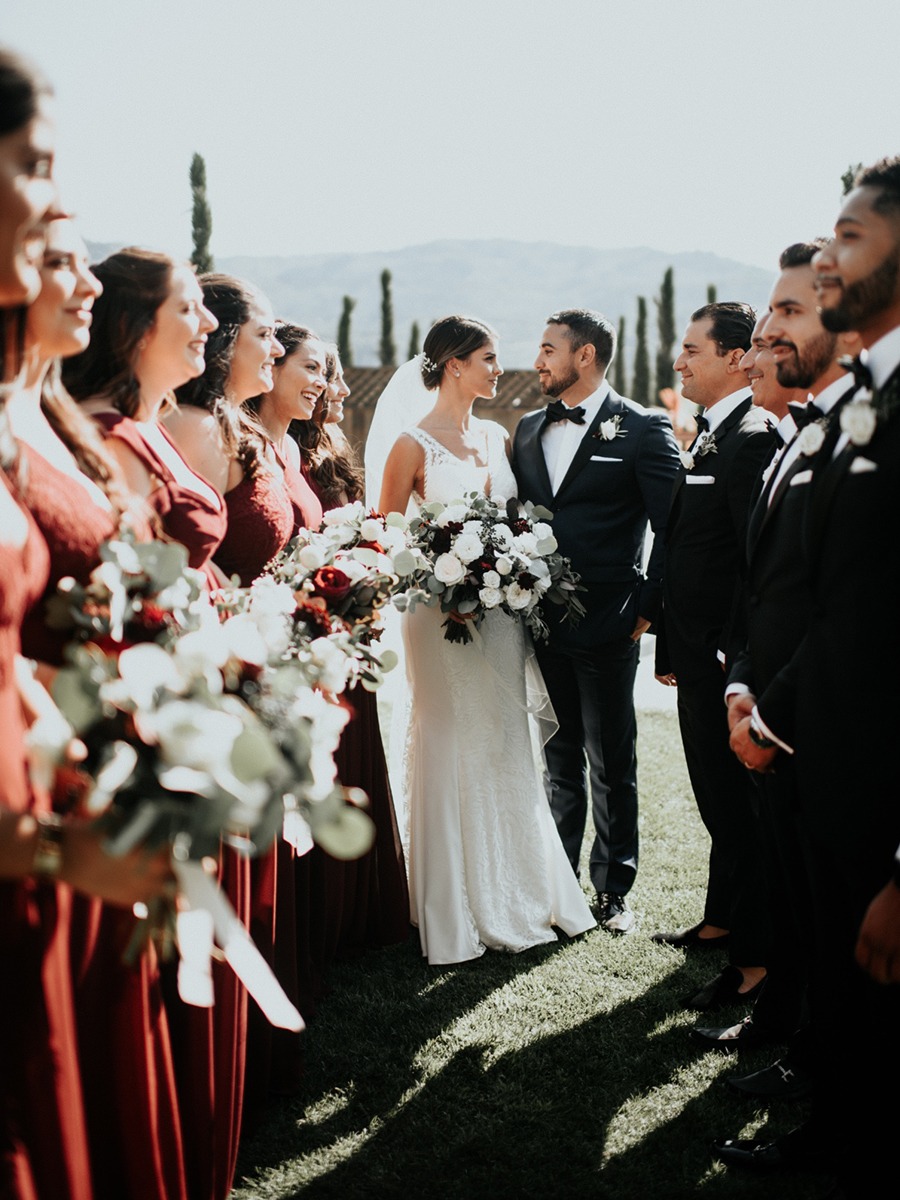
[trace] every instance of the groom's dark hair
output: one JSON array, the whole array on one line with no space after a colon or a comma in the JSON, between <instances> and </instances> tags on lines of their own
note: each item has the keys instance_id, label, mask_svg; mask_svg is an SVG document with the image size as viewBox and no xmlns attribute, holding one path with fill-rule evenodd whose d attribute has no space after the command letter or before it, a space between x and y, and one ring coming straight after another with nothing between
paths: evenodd
<instances>
[{"instance_id":1,"label":"groom's dark hair","mask_svg":"<svg viewBox=\"0 0 900 1200\"><path fill-rule=\"evenodd\" d=\"M574 351L588 344L595 346L597 364L604 369L609 366L615 354L617 337L616 330L609 320L597 311L584 309L571 309L557 311L547 318L547 324L559 324L567 327L567 336Z\"/></svg>"},{"instance_id":2,"label":"groom's dark hair","mask_svg":"<svg viewBox=\"0 0 900 1200\"><path fill-rule=\"evenodd\" d=\"M874 211L896 217L900 211L900 156L883 158L871 166L861 169L854 178L853 187L870 187L878 190L880 194L873 203Z\"/></svg>"},{"instance_id":3,"label":"groom's dark hair","mask_svg":"<svg viewBox=\"0 0 900 1200\"><path fill-rule=\"evenodd\" d=\"M730 350L739 348L745 351L751 347L753 330L756 323L756 312L750 305L743 302L714 302L703 306L692 313L691 322L710 319L712 323L707 336L717 344L716 354L723 358Z\"/></svg>"}]
</instances>

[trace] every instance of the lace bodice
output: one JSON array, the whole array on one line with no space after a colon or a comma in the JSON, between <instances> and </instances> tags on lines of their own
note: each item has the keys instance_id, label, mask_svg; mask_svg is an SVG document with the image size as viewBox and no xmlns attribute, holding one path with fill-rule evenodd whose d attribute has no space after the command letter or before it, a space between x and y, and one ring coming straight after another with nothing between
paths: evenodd
<instances>
[{"instance_id":1,"label":"lace bodice","mask_svg":"<svg viewBox=\"0 0 900 1200\"><path fill-rule=\"evenodd\" d=\"M500 424L487 421L478 421L478 428L485 432L488 464L483 467L460 459L430 434L418 427L411 427L405 432L422 446L425 457L425 495L421 496L414 490L412 499L419 506L426 502L437 501L447 504L471 492L490 494L494 500L505 500L517 495L517 485L506 452L506 432Z\"/></svg>"}]
</instances>

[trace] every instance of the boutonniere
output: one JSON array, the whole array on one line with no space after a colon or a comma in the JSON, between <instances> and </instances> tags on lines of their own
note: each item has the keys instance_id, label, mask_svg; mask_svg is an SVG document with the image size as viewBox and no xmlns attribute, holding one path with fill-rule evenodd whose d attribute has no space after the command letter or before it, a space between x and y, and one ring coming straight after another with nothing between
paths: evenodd
<instances>
[{"instance_id":1,"label":"boutonniere","mask_svg":"<svg viewBox=\"0 0 900 1200\"><path fill-rule=\"evenodd\" d=\"M842 409L840 415L840 429L848 435L852 444L856 446L868 445L874 433L877 423L877 417L869 398L857 398L846 404Z\"/></svg>"},{"instance_id":2,"label":"boutonniere","mask_svg":"<svg viewBox=\"0 0 900 1200\"><path fill-rule=\"evenodd\" d=\"M693 469L697 460L710 453L718 453L715 436L712 432L707 430L702 432L697 439L692 451L682 450L679 455L683 468L688 471Z\"/></svg>"},{"instance_id":3,"label":"boutonniere","mask_svg":"<svg viewBox=\"0 0 900 1200\"><path fill-rule=\"evenodd\" d=\"M600 439L606 441L611 441L618 437L623 437L627 435L627 431L622 430L621 426L623 419L622 415L617 415L605 421L601 422L598 429L592 436L595 439Z\"/></svg>"},{"instance_id":4,"label":"boutonniere","mask_svg":"<svg viewBox=\"0 0 900 1200\"><path fill-rule=\"evenodd\" d=\"M805 426L798 436L797 445L801 454L806 457L811 457L819 452L824 442L826 434L826 422L822 420L817 420Z\"/></svg>"}]
</instances>

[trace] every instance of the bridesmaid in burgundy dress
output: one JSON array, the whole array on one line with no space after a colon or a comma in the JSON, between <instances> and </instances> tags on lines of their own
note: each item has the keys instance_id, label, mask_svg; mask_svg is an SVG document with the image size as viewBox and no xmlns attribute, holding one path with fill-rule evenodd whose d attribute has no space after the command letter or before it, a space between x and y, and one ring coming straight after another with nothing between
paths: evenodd
<instances>
[{"instance_id":1,"label":"bridesmaid in burgundy dress","mask_svg":"<svg viewBox=\"0 0 900 1200\"><path fill-rule=\"evenodd\" d=\"M95 304L90 347L65 365L64 377L72 393L106 434L106 447L115 455L133 491L145 499L157 516L163 536L186 546L190 566L204 571L212 587L228 582L211 560L227 530L227 512L222 496L187 464L160 418L173 407L173 389L202 374L207 337L219 323L206 307L193 269L157 252L130 248L112 255L94 269L105 291ZM232 1187L242 1106L248 1000L246 990L227 964L213 963L215 1006L209 1010L184 1005L177 993L177 963L162 966L163 986L175 1061L188 1189L191 1200L223 1200ZM250 860L225 846L219 860L219 882L242 922L250 924Z\"/></svg>"},{"instance_id":2,"label":"bridesmaid in burgundy dress","mask_svg":"<svg viewBox=\"0 0 900 1200\"><path fill-rule=\"evenodd\" d=\"M88 1066L81 1076L95 1198L154 1200L186 1200L180 1125L167 1023L162 1009L156 955L149 949L135 969L123 967L120 956L135 924L129 910L77 895L72 902L70 939L79 1057ZM60 386L56 355L79 352L88 342L92 304L100 289L66 219L49 225L40 294L27 312L24 383L7 400L10 425L20 448L20 497L36 521L50 550L49 587L23 622L23 651L48 669L60 665L65 638L46 626L43 598L54 595L59 578L70 575L84 582L99 562L99 545L116 531L129 508L129 495L95 428Z\"/></svg>"},{"instance_id":3,"label":"bridesmaid in burgundy dress","mask_svg":"<svg viewBox=\"0 0 900 1200\"><path fill-rule=\"evenodd\" d=\"M246 402L273 390L276 363L285 353L276 336L274 315L267 299L253 286L228 276L216 274L200 277L205 303L220 323L208 338L205 374L178 390L179 409L167 419L173 437L190 464L224 492L228 515L228 531L214 559L223 572L248 586L301 527L318 528L322 515L321 505L299 470L299 460L292 460L282 434L274 437ZM288 997L303 1011L296 951L294 850L280 837L271 851L252 860L252 934L259 949L267 957ZM251 1006L248 1018L247 1074L245 1079L243 1129L248 1133L258 1118L269 1094L296 1089L303 1068L299 1036L271 1028L256 1006Z\"/></svg>"},{"instance_id":4,"label":"bridesmaid in burgundy dress","mask_svg":"<svg viewBox=\"0 0 900 1200\"><path fill-rule=\"evenodd\" d=\"M409 901L405 865L379 728L376 695L359 686L348 696L353 715L342 736L335 762L342 785L361 787L370 798L370 812L376 828L376 842L369 853L353 861L337 861L317 846L310 854L311 951L320 974L335 957L358 955L368 949L404 942L409 938ZM339 427L345 399L350 395L336 347L329 345L326 349L327 388L321 403L307 416L294 423L291 430L302 450L306 477L318 493L326 510L364 497L364 474L355 454Z\"/></svg>"}]
</instances>

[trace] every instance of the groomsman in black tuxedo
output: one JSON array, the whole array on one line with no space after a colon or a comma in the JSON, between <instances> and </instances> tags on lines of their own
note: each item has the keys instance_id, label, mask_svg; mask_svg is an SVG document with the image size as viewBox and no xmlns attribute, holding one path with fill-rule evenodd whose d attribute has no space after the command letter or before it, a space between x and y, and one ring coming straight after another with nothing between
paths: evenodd
<instances>
[{"instance_id":1,"label":"groomsman in black tuxedo","mask_svg":"<svg viewBox=\"0 0 900 1200\"><path fill-rule=\"evenodd\" d=\"M749 371L755 397L777 421L778 447L760 479L760 493L750 515L747 544L748 563L744 603L746 645L731 667L725 692L731 728L753 709L757 692L762 693L773 675L787 663L804 635L809 607L804 547L804 514L814 472L827 458L839 435L838 415L842 404L856 384L838 363L839 356L859 351L858 335L826 332L818 315L812 258L826 243L821 240L789 246L783 253L763 324L764 344ZM751 1016L731 1027L694 1030L694 1038L710 1048L741 1049L767 1043L793 1041L787 1058L753 1075L730 1081L738 1090L759 1098L798 1096L809 1091L807 1039L794 1036L806 1023L807 956L811 919L804 853L799 827L796 783L789 759L775 773L759 775L760 828L764 870L759 882L759 903L769 903L772 939L766 983ZM823 454L802 446L823 441ZM810 434L799 434L798 426L813 425Z\"/></svg>"},{"instance_id":2,"label":"groomsman in black tuxedo","mask_svg":"<svg viewBox=\"0 0 900 1200\"><path fill-rule=\"evenodd\" d=\"M896 743L900 709L893 677L900 659L900 624L892 614L900 591L900 540L896 528L900 506L900 160L898 156L861 171L841 210L832 242L814 259L822 324L836 333L856 328L865 348L856 370L871 379L871 399L860 393L840 412L841 435L811 494L806 525L810 599L804 642L731 735L737 752L758 769L778 768L783 756L794 755L803 834L809 849L814 920L814 968L810 995L818 1061L812 1122L805 1131L766 1145L739 1142L718 1146L719 1157L752 1165L798 1159L797 1147L825 1146L835 1160L842 1195L859 1198L893 1194L900 1109L896 1080L900 1051L900 885L897 856L900 834Z\"/></svg>"},{"instance_id":3,"label":"groomsman in black tuxedo","mask_svg":"<svg viewBox=\"0 0 900 1200\"><path fill-rule=\"evenodd\" d=\"M749 305L732 302L709 304L693 313L674 366L682 377L682 395L702 407L695 444L682 455L682 467L675 481L667 527L663 603L657 642L657 679L678 689L678 716L687 765L698 808L711 840L707 892L702 922L688 930L654 935L654 940L677 946L729 943L730 966L685 1001L688 1008L713 1009L740 996L755 997L764 979L768 948L766 919L757 897L759 863L753 782L728 749L727 715L722 701L725 666L741 647L736 601L744 569L748 514L758 475L773 451L773 436L764 412L755 407L741 362L750 345L756 317Z\"/></svg>"},{"instance_id":4,"label":"groomsman in black tuxedo","mask_svg":"<svg viewBox=\"0 0 900 1200\"><path fill-rule=\"evenodd\" d=\"M577 873L586 822L588 765L595 835L590 856L590 877L599 899L599 923L612 934L627 933L635 919L625 899L633 883L638 863L636 731L633 691L641 635L656 618L660 604L664 524L679 453L666 412L652 412L615 393L605 378L615 352L616 334L609 320L593 310L569 309L549 316L535 365L544 394L553 398L547 409L524 416L515 430L513 461L521 496L554 511L553 529L562 553L570 557L587 590L582 596L587 612L577 627L558 621L551 604L546 615L551 624L550 641L536 651L560 728L545 748L550 802L564 847ZM645 572L642 565L648 523L656 536Z\"/></svg>"}]
</instances>

